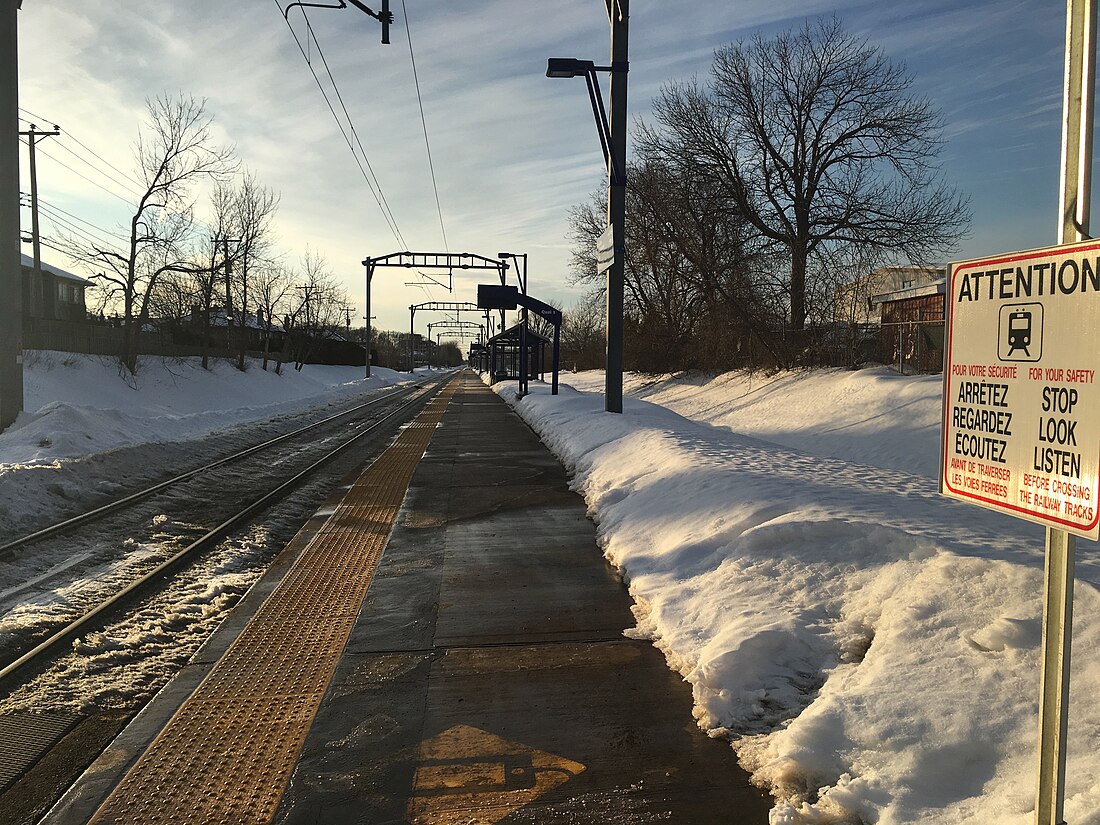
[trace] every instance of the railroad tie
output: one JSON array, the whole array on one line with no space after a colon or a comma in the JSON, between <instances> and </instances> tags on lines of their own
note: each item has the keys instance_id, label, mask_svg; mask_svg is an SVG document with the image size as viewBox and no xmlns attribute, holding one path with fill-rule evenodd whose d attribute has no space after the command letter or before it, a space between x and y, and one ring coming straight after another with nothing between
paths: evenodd
<instances>
[{"instance_id":1,"label":"railroad tie","mask_svg":"<svg viewBox=\"0 0 1100 825\"><path fill-rule=\"evenodd\" d=\"M267 823L273 819L315 715L345 647L414 472L460 381L452 380L359 478L237 639L96 812L89 825L119 824L148 825L195 823Z\"/></svg>"}]
</instances>

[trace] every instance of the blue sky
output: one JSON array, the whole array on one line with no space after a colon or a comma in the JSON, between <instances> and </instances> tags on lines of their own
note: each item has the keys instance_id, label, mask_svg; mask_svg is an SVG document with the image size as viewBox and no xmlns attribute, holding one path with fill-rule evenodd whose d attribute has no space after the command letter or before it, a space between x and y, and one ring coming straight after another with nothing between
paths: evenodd
<instances>
[{"instance_id":1,"label":"blue sky","mask_svg":"<svg viewBox=\"0 0 1100 825\"><path fill-rule=\"evenodd\" d=\"M205 98L219 131L262 182L283 195L277 226L280 247L294 258L308 246L324 255L363 313L363 257L389 254L401 248L385 221L297 47L275 0L190 0L186 3L26 0L20 13L20 105L36 115L40 129L58 122L65 135L41 143L38 188L43 201L105 229L114 230L126 216L126 204L59 164L59 160L125 198L126 191L67 152L71 148L117 179L122 177L71 141L78 140L122 171L133 173L132 148L147 97L178 90ZM645 118L663 82L706 75L715 49L744 37L800 25L809 16L837 14L848 28L910 66L917 91L933 100L945 117L944 174L972 199L972 232L955 258L967 258L1055 243L1065 7L1031 0L1000 2L833 3L786 0L635 3L631 21L630 108L632 118ZM601 185L602 160L583 81L545 79L546 57L570 56L607 62L609 29L602 0L565 0L543 3L405 0L449 249L495 257L500 250L529 253L531 294L569 304L580 296L568 275L567 212ZM378 180L407 245L417 251L444 251L413 80L401 0L391 0L397 16L389 46L380 45L378 24L357 10L306 10ZM409 304L430 300L473 300L477 276L456 277L454 292L405 286L405 271L380 269L374 280L373 307L380 328L407 329ZM288 17L301 38L305 35L301 8Z\"/></svg>"}]
</instances>

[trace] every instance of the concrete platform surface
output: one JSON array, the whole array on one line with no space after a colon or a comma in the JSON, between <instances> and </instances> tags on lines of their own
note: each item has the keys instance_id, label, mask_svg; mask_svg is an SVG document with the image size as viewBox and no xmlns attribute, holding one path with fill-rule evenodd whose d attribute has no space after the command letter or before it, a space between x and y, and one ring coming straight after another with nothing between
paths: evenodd
<instances>
[{"instance_id":1,"label":"concrete platform surface","mask_svg":"<svg viewBox=\"0 0 1100 825\"><path fill-rule=\"evenodd\" d=\"M310 732L275 821L289 825L312 823L464 823L767 823L769 797L749 785L728 744L708 738L692 721L690 689L650 643L624 638L623 630L634 625L628 592L599 551L583 500L569 489L564 469L519 417L473 374L466 372L420 464L350 640Z\"/></svg>"},{"instance_id":2,"label":"concrete platform surface","mask_svg":"<svg viewBox=\"0 0 1100 825\"><path fill-rule=\"evenodd\" d=\"M625 638L623 630L634 626L628 590L602 556L583 500L569 489L565 470L522 420L472 372L463 372L417 468L358 615L350 613L350 635L306 736L286 790L270 806L279 825L437 825L675 823L767 824L769 796L749 785L728 744L708 738L693 722L690 689L649 642ZM156 739L262 612L363 477L349 480L301 532L191 662L116 739L43 821L47 825L84 825L100 807ZM184 803L162 813L169 822L195 822L200 810ZM302 625L302 634L324 636L328 628ZM219 821L238 822L229 810ZM367 473L386 475L374 464Z\"/></svg>"}]
</instances>

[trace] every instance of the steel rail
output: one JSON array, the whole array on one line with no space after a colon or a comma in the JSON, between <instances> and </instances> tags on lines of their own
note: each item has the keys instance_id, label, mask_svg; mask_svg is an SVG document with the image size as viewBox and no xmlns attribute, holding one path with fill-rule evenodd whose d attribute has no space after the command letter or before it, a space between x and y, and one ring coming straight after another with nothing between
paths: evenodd
<instances>
[{"instance_id":1,"label":"steel rail","mask_svg":"<svg viewBox=\"0 0 1100 825\"><path fill-rule=\"evenodd\" d=\"M234 528L256 512L395 415L410 406L425 395L438 390L444 382L439 380L435 386L410 399L359 431L354 436L252 503L109 598L67 625L33 648L0 669L0 684L5 683L18 671L47 654L54 648L77 635L95 623L96 619L128 600L156 579L171 571L192 556L223 538ZM414 389L423 389L423 385L419 385Z\"/></svg>"},{"instance_id":2,"label":"steel rail","mask_svg":"<svg viewBox=\"0 0 1100 825\"><path fill-rule=\"evenodd\" d=\"M420 383L410 387L404 387L352 408L217 460L186 472L101 506L0 545L0 560L17 549L83 524L91 522L152 496L171 486L218 467L238 460L319 427L405 393L411 393L425 385Z\"/></svg>"}]
</instances>

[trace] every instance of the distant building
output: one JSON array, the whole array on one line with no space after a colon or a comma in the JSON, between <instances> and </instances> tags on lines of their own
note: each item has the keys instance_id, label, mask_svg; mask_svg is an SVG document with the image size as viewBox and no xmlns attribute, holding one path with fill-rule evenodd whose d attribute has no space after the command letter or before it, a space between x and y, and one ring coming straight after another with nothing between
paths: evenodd
<instances>
[{"instance_id":1,"label":"distant building","mask_svg":"<svg viewBox=\"0 0 1100 825\"><path fill-rule=\"evenodd\" d=\"M869 301L873 311L879 314L880 351L885 362L897 364L900 371L912 370L924 373L935 373L942 370L944 342L946 276L927 284L911 286L872 296Z\"/></svg>"},{"instance_id":2,"label":"distant building","mask_svg":"<svg viewBox=\"0 0 1100 825\"><path fill-rule=\"evenodd\" d=\"M36 280L32 257L21 253L23 315L31 319L83 321L87 318L85 291L91 282L81 277L44 262L41 263L42 277Z\"/></svg>"},{"instance_id":3,"label":"distant building","mask_svg":"<svg viewBox=\"0 0 1100 825\"><path fill-rule=\"evenodd\" d=\"M945 267L886 266L860 277L837 289L834 308L834 320L859 324L880 322L880 309L882 296L925 287L947 278Z\"/></svg>"}]
</instances>

